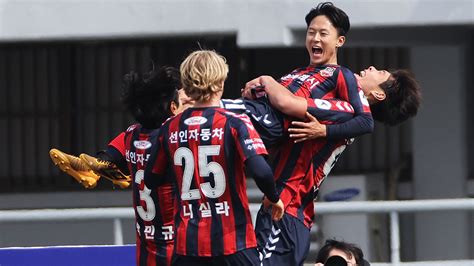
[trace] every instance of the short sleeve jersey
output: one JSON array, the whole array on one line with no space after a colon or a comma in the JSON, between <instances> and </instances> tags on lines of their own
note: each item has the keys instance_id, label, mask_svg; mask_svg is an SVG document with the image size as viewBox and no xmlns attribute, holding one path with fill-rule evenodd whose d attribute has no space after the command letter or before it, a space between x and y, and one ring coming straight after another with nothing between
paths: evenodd
<instances>
[{"instance_id":1,"label":"short sleeve jersey","mask_svg":"<svg viewBox=\"0 0 474 266\"><path fill-rule=\"evenodd\" d=\"M191 108L170 119L161 127L153 141L156 141L158 149L154 150L150 159L153 164L151 171L159 178L169 173L175 180L178 191L178 206L175 221L177 229L176 234L175 252L180 255L197 256L216 256L232 254L244 249L255 247L256 243L246 192L246 177L244 171L244 162L252 156L268 154L263 143L247 115L229 112L221 108L208 107L210 108Z\"/></svg>"}]
</instances>

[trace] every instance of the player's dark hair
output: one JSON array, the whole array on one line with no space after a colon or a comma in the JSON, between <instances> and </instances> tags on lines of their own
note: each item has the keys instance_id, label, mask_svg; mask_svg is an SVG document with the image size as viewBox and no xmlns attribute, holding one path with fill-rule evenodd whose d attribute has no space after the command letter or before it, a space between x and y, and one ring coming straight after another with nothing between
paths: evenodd
<instances>
[{"instance_id":1,"label":"player's dark hair","mask_svg":"<svg viewBox=\"0 0 474 266\"><path fill-rule=\"evenodd\" d=\"M371 110L373 118L376 120L392 126L400 123L416 115L421 103L421 95L420 86L412 72L406 70L396 70L391 72L392 78L378 85L384 90L386 97L384 101L371 105Z\"/></svg>"},{"instance_id":2,"label":"player's dark hair","mask_svg":"<svg viewBox=\"0 0 474 266\"><path fill-rule=\"evenodd\" d=\"M327 17L331 22L332 24L338 31L339 36L345 36L349 31L350 27L350 23L348 15L344 11L337 7L331 2L321 2L306 15L305 20L308 28L313 19L318 16L323 15Z\"/></svg>"},{"instance_id":3,"label":"player's dark hair","mask_svg":"<svg viewBox=\"0 0 474 266\"><path fill-rule=\"evenodd\" d=\"M369 264L364 260L362 251L356 244L349 243L342 241L338 241L334 239L328 239L318 252L316 260L316 263L326 263L329 257L329 253L334 249L337 249L343 252L350 258L354 257L357 264L361 266Z\"/></svg>"},{"instance_id":4,"label":"player's dark hair","mask_svg":"<svg viewBox=\"0 0 474 266\"><path fill-rule=\"evenodd\" d=\"M154 69L141 75L133 71L125 75L123 79L123 87L122 102L130 113L135 119L139 123L146 128L158 128L171 114L170 110L171 102L179 104L178 95L178 91L181 87L180 74L176 68L164 66L156 70Z\"/></svg>"}]
</instances>

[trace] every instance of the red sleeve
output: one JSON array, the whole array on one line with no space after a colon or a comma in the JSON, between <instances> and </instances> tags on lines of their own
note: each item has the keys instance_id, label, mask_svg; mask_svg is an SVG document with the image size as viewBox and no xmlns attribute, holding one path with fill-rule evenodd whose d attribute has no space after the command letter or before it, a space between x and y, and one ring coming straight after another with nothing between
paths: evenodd
<instances>
[{"instance_id":1,"label":"red sleeve","mask_svg":"<svg viewBox=\"0 0 474 266\"><path fill-rule=\"evenodd\" d=\"M307 98L307 110L310 114L318 119L320 123L325 124L329 124L340 123L345 122L353 118L354 114L354 110L351 104L348 102L336 99L315 99Z\"/></svg>"},{"instance_id":2,"label":"red sleeve","mask_svg":"<svg viewBox=\"0 0 474 266\"><path fill-rule=\"evenodd\" d=\"M370 114L370 108L369 104L362 91L357 80L354 75L349 69L341 67L338 73L337 77L336 90L338 98L345 101L349 102L352 106L356 115L363 113L367 113Z\"/></svg>"},{"instance_id":3,"label":"red sleeve","mask_svg":"<svg viewBox=\"0 0 474 266\"><path fill-rule=\"evenodd\" d=\"M113 147L122 154L123 157L125 157L125 132L122 132L109 143L110 144L108 145Z\"/></svg>"},{"instance_id":4,"label":"red sleeve","mask_svg":"<svg viewBox=\"0 0 474 266\"><path fill-rule=\"evenodd\" d=\"M236 126L234 130L234 137L237 143L238 150L240 154L244 161L251 157L255 155L267 155L268 153L262 140L252 124L250 119L247 115L244 114L240 115L235 115L237 119L235 120L237 121Z\"/></svg>"},{"instance_id":5,"label":"red sleeve","mask_svg":"<svg viewBox=\"0 0 474 266\"><path fill-rule=\"evenodd\" d=\"M353 73L348 69L341 67L338 73L336 87L337 97L350 103L354 111L354 117L348 121L338 124L328 125L327 130L327 137L334 139L355 137L366 133L370 133L373 131L374 125L373 119L370 112L369 104L358 84L358 83Z\"/></svg>"}]
</instances>

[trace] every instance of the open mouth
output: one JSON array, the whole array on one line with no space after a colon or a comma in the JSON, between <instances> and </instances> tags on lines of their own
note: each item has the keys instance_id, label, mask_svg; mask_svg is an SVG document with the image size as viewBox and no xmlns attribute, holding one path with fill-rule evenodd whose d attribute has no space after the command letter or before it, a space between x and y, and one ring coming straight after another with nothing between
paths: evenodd
<instances>
[{"instance_id":1,"label":"open mouth","mask_svg":"<svg viewBox=\"0 0 474 266\"><path fill-rule=\"evenodd\" d=\"M359 76L362 77L364 77L366 74L367 73L363 70L362 72L361 70Z\"/></svg>"},{"instance_id":2,"label":"open mouth","mask_svg":"<svg viewBox=\"0 0 474 266\"><path fill-rule=\"evenodd\" d=\"M312 46L312 52L315 56L316 55L322 54L323 50L321 47L314 46L313 48Z\"/></svg>"}]
</instances>

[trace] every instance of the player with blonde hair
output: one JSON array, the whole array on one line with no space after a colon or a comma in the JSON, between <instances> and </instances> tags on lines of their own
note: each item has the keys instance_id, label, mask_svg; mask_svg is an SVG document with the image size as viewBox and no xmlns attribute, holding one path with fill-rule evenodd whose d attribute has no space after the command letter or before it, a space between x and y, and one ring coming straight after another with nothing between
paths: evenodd
<instances>
[{"instance_id":1,"label":"player with blonde hair","mask_svg":"<svg viewBox=\"0 0 474 266\"><path fill-rule=\"evenodd\" d=\"M279 220L283 214L283 204L278 196L273 179L273 173L263 157L267 152L263 143L247 115L239 115L225 110L219 107L228 70L225 58L213 51L202 50L191 53L180 66L182 84L187 95L195 101L195 105L164 123L152 140L154 149L151 154L145 175L145 184L152 189L158 186L170 176L176 182L178 201L175 218L176 236L174 265L256 265L260 263L256 247L256 239L253 228L246 191L246 168L273 206L272 211L272 219Z\"/></svg>"}]
</instances>

